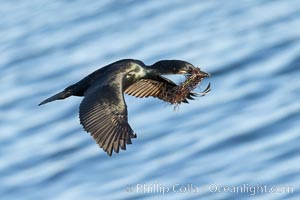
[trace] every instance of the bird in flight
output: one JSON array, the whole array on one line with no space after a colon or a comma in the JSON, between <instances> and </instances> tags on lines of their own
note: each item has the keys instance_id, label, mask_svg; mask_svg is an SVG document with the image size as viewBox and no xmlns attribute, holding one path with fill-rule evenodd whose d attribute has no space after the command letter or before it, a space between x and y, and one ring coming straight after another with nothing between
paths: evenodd
<instances>
[{"instance_id":1,"label":"bird in flight","mask_svg":"<svg viewBox=\"0 0 300 200\"><path fill-rule=\"evenodd\" d=\"M99 69L90 74L78 82L66 88L62 91L41 102L39 106L57 100L61 100L73 96L82 96L84 97L80 105L79 112L80 122L85 130L91 135L99 146L111 157L112 152L119 153L119 149L126 150L126 144L132 144L131 139L136 137L136 135L130 126L128 122L127 106L124 100L124 93L130 95L141 98L151 96L170 103L174 103L174 99L170 92L179 87L177 84L161 75L179 74L190 75L196 69L198 69L201 80L210 75L189 63L181 60L161 60L149 66L145 65L142 61L131 59L123 59L110 64ZM188 99L192 100L196 93L188 91L180 101L175 103L188 103ZM202 92L206 93L210 91L210 85Z\"/></svg>"}]
</instances>

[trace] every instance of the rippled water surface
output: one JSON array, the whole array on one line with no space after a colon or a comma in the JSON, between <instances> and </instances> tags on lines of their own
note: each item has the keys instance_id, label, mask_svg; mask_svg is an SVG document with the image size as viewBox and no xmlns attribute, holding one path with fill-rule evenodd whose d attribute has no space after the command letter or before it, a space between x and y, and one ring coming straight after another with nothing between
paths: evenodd
<instances>
[{"instance_id":1,"label":"rippled water surface","mask_svg":"<svg viewBox=\"0 0 300 200\"><path fill-rule=\"evenodd\" d=\"M0 105L0 199L158 199L299 199L300 193L300 36L300 4L299 0L273 1L170 1L61 1L44 0L16 1L1 1L0 42L0 88L1 92ZM78 108L81 98L75 97L38 107L40 101L82 78L100 67L123 58L133 58L143 60L147 65L162 59L180 59L188 61L211 73L212 77L201 86L203 90L209 81L212 85L212 93L180 107L179 112L157 99L137 99L126 95L130 124L139 136L126 150L109 158L83 130L78 120ZM226 186L258 186L267 186L267 192L238 192L226 191ZM292 192L271 193L269 189L274 186L289 186ZM224 186L218 191L214 190L216 186ZM162 189L170 189L163 196Z\"/></svg>"}]
</instances>

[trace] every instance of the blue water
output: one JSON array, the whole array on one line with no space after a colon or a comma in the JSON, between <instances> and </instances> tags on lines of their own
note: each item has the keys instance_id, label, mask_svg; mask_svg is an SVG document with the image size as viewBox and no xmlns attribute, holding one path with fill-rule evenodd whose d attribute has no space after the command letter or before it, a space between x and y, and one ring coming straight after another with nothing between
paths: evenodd
<instances>
[{"instance_id":1,"label":"blue water","mask_svg":"<svg viewBox=\"0 0 300 200\"><path fill-rule=\"evenodd\" d=\"M96 1L92 0L78 1L62 1L44 0L16 1L0 1L1 20L0 25L0 120L0 199L36 199L74 200L85 199L97 200L130 199L299 199L300 195L300 6L299 0L273 1L182 1ZM200 86L203 90L210 81L213 89L210 94L180 107L179 111L174 111L173 107L156 99L137 99L126 95L130 123L138 136L128 148L109 158L83 130L78 120L78 108L82 98L75 97L38 107L39 102L82 78L102 66L123 58L133 58L143 60L147 65L162 59L180 59L188 61L211 73L212 77ZM244 186L290 187L290 192L229 192L225 187ZM154 185L171 190L164 194L160 191L142 189L143 184L149 188ZM192 184L193 192L184 191ZM220 192L215 190L214 186L219 186Z\"/></svg>"}]
</instances>

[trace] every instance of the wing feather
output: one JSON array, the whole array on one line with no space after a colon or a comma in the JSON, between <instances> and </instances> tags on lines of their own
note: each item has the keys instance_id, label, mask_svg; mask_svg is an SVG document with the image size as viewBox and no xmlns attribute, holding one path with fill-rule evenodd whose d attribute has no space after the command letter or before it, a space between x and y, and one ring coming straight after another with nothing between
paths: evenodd
<instances>
[{"instance_id":1,"label":"wing feather","mask_svg":"<svg viewBox=\"0 0 300 200\"><path fill-rule=\"evenodd\" d=\"M124 92L129 95L130 95L141 98L146 97L146 98L150 96L160 99L167 102L170 102L170 98L169 98L165 95L170 91L174 89L174 87L177 87L176 83L166 78L161 76L158 76L154 78L154 77L143 79L140 80L126 88ZM193 95L192 91L187 97L188 98L182 102L188 103L187 99L194 100L193 99L192 97Z\"/></svg>"},{"instance_id":2,"label":"wing feather","mask_svg":"<svg viewBox=\"0 0 300 200\"><path fill-rule=\"evenodd\" d=\"M79 118L80 116L80 122L83 126L84 130L88 132L93 138L100 147L110 156L112 155L112 151L118 153L120 148L124 150L126 149L126 144L131 144L130 138L134 138L137 136L133 131L128 123L127 116L127 107L123 95L122 91L123 81L124 76L118 75L108 81L102 81L102 83L96 83L87 90L84 98L80 105Z\"/></svg>"}]
</instances>

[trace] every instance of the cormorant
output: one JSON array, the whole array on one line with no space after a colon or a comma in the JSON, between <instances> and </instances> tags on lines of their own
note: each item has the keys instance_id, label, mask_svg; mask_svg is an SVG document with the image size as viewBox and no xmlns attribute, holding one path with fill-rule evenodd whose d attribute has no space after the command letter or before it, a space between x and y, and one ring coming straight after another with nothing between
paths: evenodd
<instances>
[{"instance_id":1,"label":"cormorant","mask_svg":"<svg viewBox=\"0 0 300 200\"><path fill-rule=\"evenodd\" d=\"M53 101L67 98L71 96L85 96L80 104L79 115L80 121L85 131L89 132L99 146L111 157L113 149L117 154L120 148L126 151L126 144L131 144L131 138L136 138L136 135L128 123L127 114L127 107L125 102L123 93L142 98L151 96L169 102L171 101L165 94L179 85L160 75L177 74L189 74L195 67L191 64L187 62L179 60L161 60L150 66L146 66L142 61L131 59L122 59L97 70L76 83L66 88L61 92L41 102L39 106ZM193 99L196 93L190 92L182 102L187 103L187 99ZM207 73L200 71L203 78L210 76Z\"/></svg>"}]
</instances>

